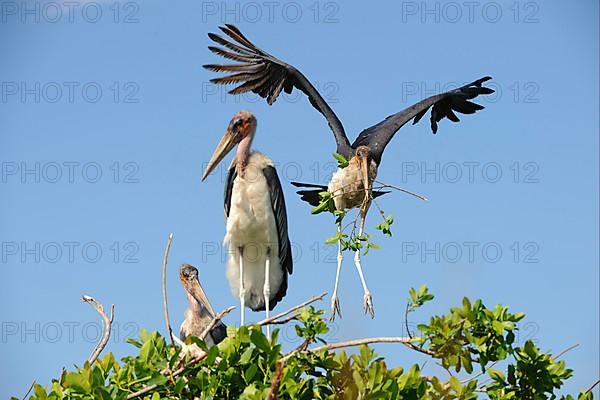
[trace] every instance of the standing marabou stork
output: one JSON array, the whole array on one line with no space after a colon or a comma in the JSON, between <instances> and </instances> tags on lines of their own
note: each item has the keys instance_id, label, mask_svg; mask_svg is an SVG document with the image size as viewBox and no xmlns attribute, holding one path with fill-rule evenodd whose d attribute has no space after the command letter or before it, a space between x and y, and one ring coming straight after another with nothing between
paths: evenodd
<instances>
[{"instance_id":1,"label":"standing marabou stork","mask_svg":"<svg viewBox=\"0 0 600 400\"><path fill-rule=\"evenodd\" d=\"M185 313L185 318L180 328L180 340L185 341L188 336L200 336L208 325L211 323L215 315L214 311L198 279L198 271L194 266L187 264L183 264L180 268L180 279L188 299L189 306ZM209 347L219 343L227 336L226 327L221 321L219 321L203 339L207 345Z\"/></svg>"},{"instance_id":2,"label":"standing marabou stork","mask_svg":"<svg viewBox=\"0 0 600 400\"><path fill-rule=\"evenodd\" d=\"M492 78L487 76L454 90L429 97L395 114L389 116L377 124L362 131L351 145L341 122L313 85L300 71L257 47L244 36L236 26L228 24L219 28L235 42L209 32L209 38L226 48L208 47L212 52L229 59L240 62L236 64L213 64L203 66L211 71L234 73L228 76L212 79L211 82L218 84L243 83L228 93L239 94L251 91L266 99L271 106L283 89L290 94L295 87L307 95L311 105L325 117L334 135L337 146L336 152L349 159L349 165L334 174L327 188L332 195L337 209L341 210L361 207L360 235L363 234L365 217L374 194L371 190L385 148L397 131L409 121L418 122L432 106L431 127L434 135L437 131L437 123L445 117L454 122L460 121L454 112L470 114L485 107L469 101L481 94L490 94L494 92L491 88L482 87L482 83ZM363 275L360 260L360 252L356 251L354 260L364 291L364 308L374 317L372 298ZM318 193L324 190L325 186L295 183L296 186L311 189L299 191L305 200L314 205L319 203ZM335 286L331 302L332 320L339 311L339 305L337 291L342 259L341 243L340 242Z\"/></svg>"},{"instance_id":3,"label":"standing marabou stork","mask_svg":"<svg viewBox=\"0 0 600 400\"><path fill-rule=\"evenodd\" d=\"M275 168L271 160L263 154L250 149L256 131L257 121L253 114L243 109L234 116L210 160L202 177L203 181L229 152L237 145L236 154L229 169L225 187L224 206L226 221L226 234L223 242L230 248L227 266L227 276L232 292L239 296L241 307L241 325L245 323L243 307L247 306L254 311L265 310L268 319L270 310L286 295L288 274L292 273L293 265L290 240L288 236L286 207L282 187Z\"/></svg>"}]
</instances>

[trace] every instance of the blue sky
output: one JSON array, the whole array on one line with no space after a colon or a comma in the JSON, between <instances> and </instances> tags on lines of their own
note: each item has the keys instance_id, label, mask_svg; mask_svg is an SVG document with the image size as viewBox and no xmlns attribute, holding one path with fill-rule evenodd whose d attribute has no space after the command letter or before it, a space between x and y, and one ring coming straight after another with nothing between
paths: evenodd
<instances>
[{"instance_id":1,"label":"blue sky","mask_svg":"<svg viewBox=\"0 0 600 400\"><path fill-rule=\"evenodd\" d=\"M200 66L221 60L207 51L207 34L224 22L236 23L256 44L300 68L319 88L344 123L351 140L366 127L436 91L491 74L497 94L481 101L486 109L455 124L443 120L437 135L431 135L427 122L403 128L387 149L378 178L428 196L427 204L398 192L383 197L378 204L395 218L392 238L374 237L384 247L363 258L366 277L374 297L376 317L373 321L361 311L362 293L351 255L347 255L342 269L341 304L344 317L333 325L329 340L405 334L402 317L408 289L426 283L437 299L410 319L415 324L460 302L463 296L482 298L488 307L500 302L526 314L518 340L534 339L544 349L556 353L576 343L580 346L563 356L576 373L564 390L573 393L592 384L599 376L598 141L598 2L592 2L432 3L425 8L422 2L324 2L120 2L82 2L70 10L63 2L3 2L0 40L2 88L0 119L2 285L1 396L23 395L33 379L45 385L65 367L81 364L95 345L99 320L93 310L78 300L85 293L116 307L116 327L108 349L122 356L135 350L124 341L142 328L164 331L160 286L161 259L169 231L174 233L169 268L170 311L173 325L179 326L186 303L176 275L182 261L195 264L216 310L238 303L229 290L224 271L222 195L223 179L217 173L201 184L201 171L233 114L243 107L256 113L259 123L254 146L276 160L285 191L295 263L286 299L275 310L282 310L334 286L335 249L321 243L335 230L330 216L312 216L287 182L294 180L325 182L332 172L334 143L324 119L298 94L283 97L271 108L251 94L235 99L207 81L214 75ZM376 346L392 365L408 365L426 360L399 345ZM373 211L367 225L371 233L379 218ZM283 332L291 348L295 341L292 330ZM239 323L236 311L225 322ZM263 316L246 312L251 321ZM438 372L432 362L424 370Z\"/></svg>"}]
</instances>

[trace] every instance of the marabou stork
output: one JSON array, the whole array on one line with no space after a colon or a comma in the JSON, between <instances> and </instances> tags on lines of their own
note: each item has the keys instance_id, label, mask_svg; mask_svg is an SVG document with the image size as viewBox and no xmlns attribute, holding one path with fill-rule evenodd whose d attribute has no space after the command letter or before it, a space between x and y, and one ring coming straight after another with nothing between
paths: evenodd
<instances>
[{"instance_id":1,"label":"marabou stork","mask_svg":"<svg viewBox=\"0 0 600 400\"><path fill-rule=\"evenodd\" d=\"M275 168L271 160L262 153L250 149L256 131L257 121L253 114L248 111L242 110L233 117L225 133L213 154L202 177L203 181L229 152L237 145L236 153L228 172L224 196L224 208L226 220L226 234L223 242L230 248L227 266L227 276L232 292L239 297L241 308L241 325L245 323L243 307L247 306L254 311L265 311L268 319L270 310L286 295L288 275L292 273L293 264L290 241L288 235L286 207L282 187Z\"/></svg>"},{"instance_id":2,"label":"marabou stork","mask_svg":"<svg viewBox=\"0 0 600 400\"><path fill-rule=\"evenodd\" d=\"M188 299L189 306L185 313L185 318L180 328L180 340L185 341L188 336L194 336L198 337L212 321L215 315L214 311L198 279L198 271L194 266L187 264L183 264L180 268L180 279ZM227 336L226 327L221 321L219 321L203 339L209 347L219 343Z\"/></svg>"},{"instance_id":3,"label":"marabou stork","mask_svg":"<svg viewBox=\"0 0 600 400\"><path fill-rule=\"evenodd\" d=\"M239 62L235 64L212 64L203 66L211 71L233 73L226 76L212 79L212 83L221 84L242 83L228 93L239 94L251 91L266 99L269 105L275 102L282 90L290 94L295 87L307 96L311 105L325 117L334 135L337 145L336 152L342 155L349 160L349 165L334 174L328 186L294 183L298 187L309 188L298 192L305 201L317 206L319 199L318 193L326 189L333 195L336 208L340 210L355 208L361 208L360 236L363 234L365 216L373 197L380 193L374 193L371 189L385 148L397 131L409 121L417 123L432 106L430 121L433 134L437 132L439 122L445 117L454 122L460 121L455 113L471 114L485 107L469 101L481 94L492 94L493 90L481 85L492 78L487 76L456 89L429 97L405 109L362 131L351 145L341 122L310 81L295 67L284 62L257 47L251 42L234 25L228 24L219 28L234 41L231 41L213 33L209 33L209 38L225 48L209 46L211 51L221 56ZM360 252L356 251L354 260L364 291L364 308L374 317L372 298L363 275L360 260ZM336 281L331 303L332 320L339 309L337 291L342 258L340 243Z\"/></svg>"}]
</instances>

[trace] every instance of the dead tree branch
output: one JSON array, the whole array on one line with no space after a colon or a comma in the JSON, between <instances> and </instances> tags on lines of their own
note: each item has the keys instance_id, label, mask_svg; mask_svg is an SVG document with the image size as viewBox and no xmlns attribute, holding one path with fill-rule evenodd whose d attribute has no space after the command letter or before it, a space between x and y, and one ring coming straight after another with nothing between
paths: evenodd
<instances>
[{"instance_id":1,"label":"dead tree branch","mask_svg":"<svg viewBox=\"0 0 600 400\"><path fill-rule=\"evenodd\" d=\"M165 320L167 331L173 347L175 346L169 315L167 301L166 276L167 261L173 237L173 233L170 233L168 239L163 259L162 270L162 287L163 305Z\"/></svg>"},{"instance_id":2,"label":"dead tree branch","mask_svg":"<svg viewBox=\"0 0 600 400\"><path fill-rule=\"evenodd\" d=\"M91 364L96 360L108 342L110 337L111 331L112 323L114 319L114 305L111 305L111 313L109 318L105 312L103 305L94 298L86 295L82 295L81 300L89 304L99 313L103 320L104 324L103 332L103 336L90 355L87 361Z\"/></svg>"},{"instance_id":3,"label":"dead tree branch","mask_svg":"<svg viewBox=\"0 0 600 400\"><path fill-rule=\"evenodd\" d=\"M258 322L257 325L261 326L269 324L279 324L284 323L276 320L283 317L297 310L317 301L323 299L327 294L327 292L323 292L323 293L308 300L283 312L276 315L267 319L264 319ZM292 320L293 318L288 319Z\"/></svg>"}]
</instances>

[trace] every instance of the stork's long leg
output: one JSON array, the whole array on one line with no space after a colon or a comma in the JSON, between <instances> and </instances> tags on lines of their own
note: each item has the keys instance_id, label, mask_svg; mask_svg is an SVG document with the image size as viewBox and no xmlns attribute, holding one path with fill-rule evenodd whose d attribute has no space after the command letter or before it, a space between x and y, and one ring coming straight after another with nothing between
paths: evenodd
<instances>
[{"instance_id":1,"label":"stork's long leg","mask_svg":"<svg viewBox=\"0 0 600 400\"><path fill-rule=\"evenodd\" d=\"M265 278L264 283L263 292L265 307L265 314L266 319L270 318L270 252L270 247L267 247L266 253L265 266ZM270 337L270 324L267 324L266 327L267 336Z\"/></svg>"},{"instance_id":2,"label":"stork's long leg","mask_svg":"<svg viewBox=\"0 0 600 400\"><path fill-rule=\"evenodd\" d=\"M245 292L243 272L244 271L243 266L243 247L239 247L239 289L240 311L241 319L240 326L243 326L245 323Z\"/></svg>"},{"instance_id":3,"label":"stork's long leg","mask_svg":"<svg viewBox=\"0 0 600 400\"><path fill-rule=\"evenodd\" d=\"M369 312L372 318L374 318L374 309L371 294L367 286L363 273L361 265L360 254L360 250L356 250L354 260L363 288L364 292L364 302L363 304L365 312ZM361 223L360 227L359 236L362 236L364 232L364 228L366 217L366 214L361 216Z\"/></svg>"},{"instance_id":4,"label":"stork's long leg","mask_svg":"<svg viewBox=\"0 0 600 400\"><path fill-rule=\"evenodd\" d=\"M339 283L339 279L341 270L342 260L343 260L341 239L338 243L337 266L335 284L333 294L331 300L331 314L330 319L332 322L335 318L336 314L340 314L339 315L341 319L342 316L339 303L338 292L337 294ZM338 233L342 232L341 231L341 221L338 225Z\"/></svg>"}]
</instances>

